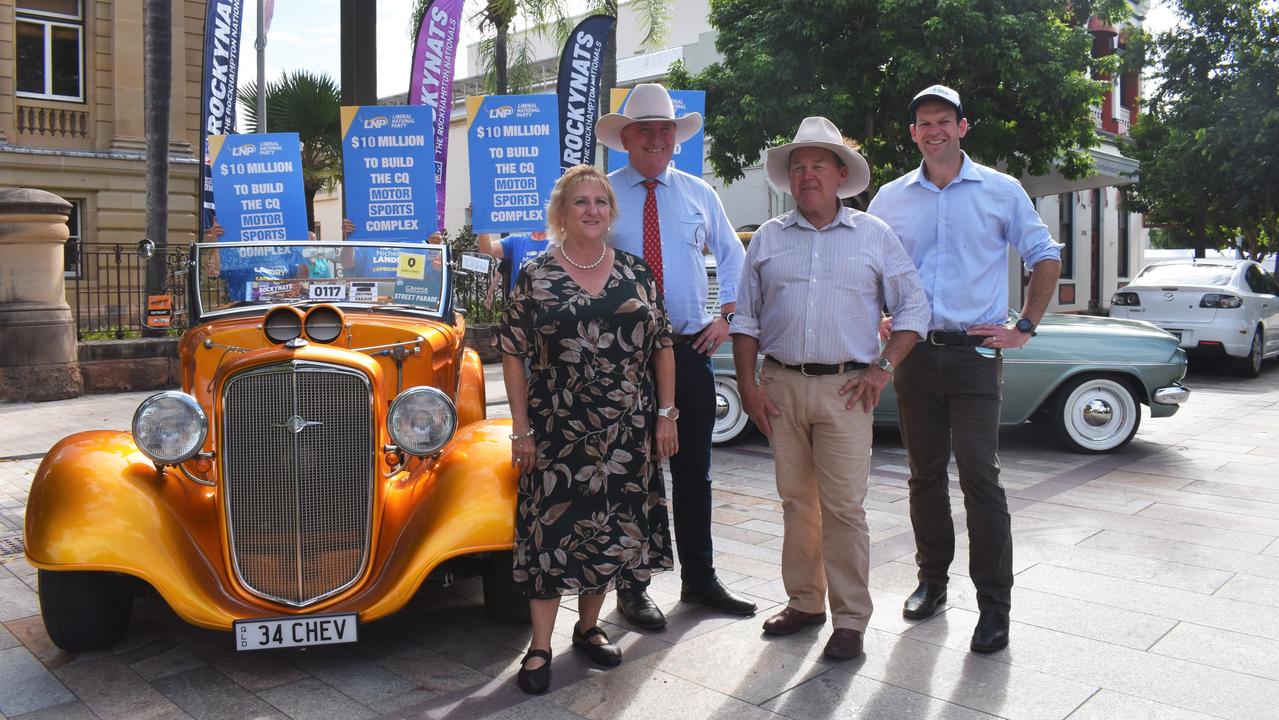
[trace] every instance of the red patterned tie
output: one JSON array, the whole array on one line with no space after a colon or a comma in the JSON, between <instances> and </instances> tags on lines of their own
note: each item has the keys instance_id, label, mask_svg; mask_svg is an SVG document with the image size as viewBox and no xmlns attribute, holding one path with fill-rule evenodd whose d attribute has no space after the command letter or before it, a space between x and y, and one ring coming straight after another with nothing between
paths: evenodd
<instances>
[{"instance_id":1,"label":"red patterned tie","mask_svg":"<svg viewBox=\"0 0 1279 720\"><path fill-rule=\"evenodd\" d=\"M643 212L643 252L645 261L649 266L655 281L658 292L663 293L663 271L660 230L655 192L657 181L652 179L647 179L642 182L647 191Z\"/></svg>"}]
</instances>

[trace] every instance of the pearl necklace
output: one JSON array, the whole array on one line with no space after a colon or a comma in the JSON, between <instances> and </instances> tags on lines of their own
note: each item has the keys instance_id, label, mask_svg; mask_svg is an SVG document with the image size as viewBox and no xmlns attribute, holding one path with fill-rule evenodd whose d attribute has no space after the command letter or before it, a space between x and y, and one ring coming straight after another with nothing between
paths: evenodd
<instances>
[{"instance_id":1,"label":"pearl necklace","mask_svg":"<svg viewBox=\"0 0 1279 720\"><path fill-rule=\"evenodd\" d=\"M599 257L593 262L589 264L580 264L572 259L568 254L565 244L560 247L562 257L566 260L573 266L579 269L586 270L592 269L600 265L607 253L608 247L606 243L601 243L602 248Z\"/></svg>"}]
</instances>

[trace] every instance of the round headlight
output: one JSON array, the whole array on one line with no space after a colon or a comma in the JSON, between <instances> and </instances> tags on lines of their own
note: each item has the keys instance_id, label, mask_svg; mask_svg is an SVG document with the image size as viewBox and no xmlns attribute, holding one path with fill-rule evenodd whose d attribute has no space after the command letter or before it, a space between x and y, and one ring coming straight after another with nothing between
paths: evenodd
<instances>
[{"instance_id":1,"label":"round headlight","mask_svg":"<svg viewBox=\"0 0 1279 720\"><path fill-rule=\"evenodd\" d=\"M277 344L281 344L298 337L302 334L303 316L299 310L291 306L282 306L271 309L266 315L263 322L263 329L268 339Z\"/></svg>"},{"instance_id":2,"label":"round headlight","mask_svg":"<svg viewBox=\"0 0 1279 720\"><path fill-rule=\"evenodd\" d=\"M139 449L155 462L167 465L177 464L195 455L202 447L207 434L207 420L205 414L195 399L183 392L167 391L154 395L143 401L135 413L132 422L132 432Z\"/></svg>"},{"instance_id":3,"label":"round headlight","mask_svg":"<svg viewBox=\"0 0 1279 720\"><path fill-rule=\"evenodd\" d=\"M320 343L329 343L340 337L344 322L341 311L330 305L318 305L305 314L304 328L306 335L313 341Z\"/></svg>"},{"instance_id":4,"label":"round headlight","mask_svg":"<svg viewBox=\"0 0 1279 720\"><path fill-rule=\"evenodd\" d=\"M388 418L388 429L394 443L402 450L413 455L424 456L436 452L450 440L456 428L456 412L452 401L441 391L433 387L419 386L408 389L395 398L390 407Z\"/></svg>"}]
</instances>

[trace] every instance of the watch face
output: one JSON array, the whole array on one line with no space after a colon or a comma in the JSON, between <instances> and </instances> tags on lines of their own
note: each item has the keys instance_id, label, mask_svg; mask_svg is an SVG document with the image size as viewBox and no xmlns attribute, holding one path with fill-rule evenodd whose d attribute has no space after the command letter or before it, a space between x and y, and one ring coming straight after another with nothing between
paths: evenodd
<instances>
[{"instance_id":1,"label":"watch face","mask_svg":"<svg viewBox=\"0 0 1279 720\"><path fill-rule=\"evenodd\" d=\"M673 421L677 421L679 416L679 409L675 407L671 407L664 410L659 410L658 412L659 416L666 418Z\"/></svg>"},{"instance_id":2,"label":"watch face","mask_svg":"<svg viewBox=\"0 0 1279 720\"><path fill-rule=\"evenodd\" d=\"M1030 319L1022 318L1016 322L1015 328L1019 331L1025 333L1033 332L1034 326Z\"/></svg>"}]
</instances>

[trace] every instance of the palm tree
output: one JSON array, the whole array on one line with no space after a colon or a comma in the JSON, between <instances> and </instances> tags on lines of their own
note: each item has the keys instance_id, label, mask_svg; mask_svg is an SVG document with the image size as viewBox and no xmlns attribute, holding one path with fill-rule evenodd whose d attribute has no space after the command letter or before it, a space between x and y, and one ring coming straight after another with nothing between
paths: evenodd
<instances>
[{"instance_id":1,"label":"palm tree","mask_svg":"<svg viewBox=\"0 0 1279 720\"><path fill-rule=\"evenodd\" d=\"M168 222L169 128L171 104L171 61L172 15L171 0L147 0L144 9L144 97L145 103L144 130L147 141L145 154L146 220L145 237L161 250L161 254L146 266L146 291L149 295L164 294L166 264L163 249L167 247ZM158 331L147 329L146 335L164 335L164 330Z\"/></svg>"},{"instance_id":2,"label":"palm tree","mask_svg":"<svg viewBox=\"0 0 1279 720\"><path fill-rule=\"evenodd\" d=\"M255 81L238 90L237 97L244 109L246 121L255 132L297 132L300 139L308 228L315 229L314 197L319 190L331 188L342 179L340 132L340 89L331 77L299 70L266 85L267 122L265 130L259 127L257 112L258 87Z\"/></svg>"}]
</instances>

